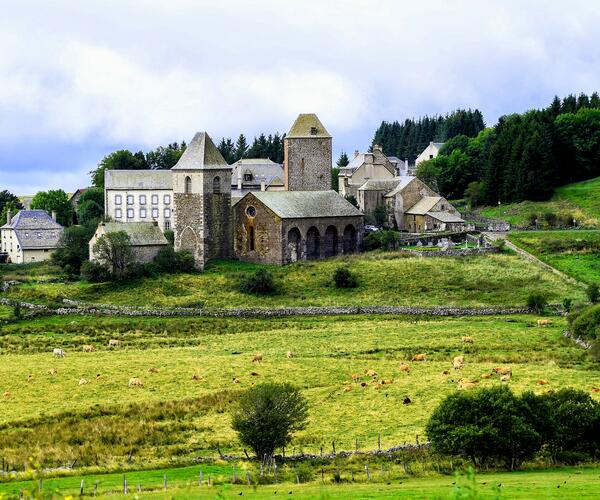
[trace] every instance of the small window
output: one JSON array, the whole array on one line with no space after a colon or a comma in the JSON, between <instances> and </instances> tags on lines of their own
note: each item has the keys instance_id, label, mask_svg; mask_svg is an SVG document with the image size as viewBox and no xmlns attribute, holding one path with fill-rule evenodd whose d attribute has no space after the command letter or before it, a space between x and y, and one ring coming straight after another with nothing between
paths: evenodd
<instances>
[{"instance_id":1,"label":"small window","mask_svg":"<svg viewBox=\"0 0 600 500\"><path fill-rule=\"evenodd\" d=\"M310 134L313 135L317 135L317 131L318 133L317 127L314 127L314 126L310 128Z\"/></svg>"},{"instance_id":2,"label":"small window","mask_svg":"<svg viewBox=\"0 0 600 500\"><path fill-rule=\"evenodd\" d=\"M139 214L140 216L140 218L146 218L147 214L146 208L140 208Z\"/></svg>"},{"instance_id":3,"label":"small window","mask_svg":"<svg viewBox=\"0 0 600 500\"><path fill-rule=\"evenodd\" d=\"M128 208L127 211L127 218L134 218L134 209L130 208Z\"/></svg>"},{"instance_id":4,"label":"small window","mask_svg":"<svg viewBox=\"0 0 600 500\"><path fill-rule=\"evenodd\" d=\"M159 215L159 211L158 208L152 208L152 218L157 219Z\"/></svg>"},{"instance_id":5,"label":"small window","mask_svg":"<svg viewBox=\"0 0 600 500\"><path fill-rule=\"evenodd\" d=\"M29 238L29 233L27 232L25 232L25 238Z\"/></svg>"},{"instance_id":6,"label":"small window","mask_svg":"<svg viewBox=\"0 0 600 500\"><path fill-rule=\"evenodd\" d=\"M157 205L158 203L159 198L157 194L153 194L151 197L151 201L152 205Z\"/></svg>"},{"instance_id":7,"label":"small window","mask_svg":"<svg viewBox=\"0 0 600 500\"><path fill-rule=\"evenodd\" d=\"M254 251L255 249L255 234L254 227L252 226L250 226L249 231L249 249L250 251Z\"/></svg>"},{"instance_id":8,"label":"small window","mask_svg":"<svg viewBox=\"0 0 600 500\"><path fill-rule=\"evenodd\" d=\"M132 195L127 195L127 205L133 205L134 203L134 196Z\"/></svg>"},{"instance_id":9,"label":"small window","mask_svg":"<svg viewBox=\"0 0 600 500\"><path fill-rule=\"evenodd\" d=\"M165 194L163 200L165 205L169 205L171 202L171 196L169 194Z\"/></svg>"},{"instance_id":10,"label":"small window","mask_svg":"<svg viewBox=\"0 0 600 500\"><path fill-rule=\"evenodd\" d=\"M117 205L121 205L122 203L122 196L120 195L116 195L115 198L115 204Z\"/></svg>"},{"instance_id":11,"label":"small window","mask_svg":"<svg viewBox=\"0 0 600 500\"><path fill-rule=\"evenodd\" d=\"M42 234L41 232L37 232L37 239L42 239Z\"/></svg>"},{"instance_id":12,"label":"small window","mask_svg":"<svg viewBox=\"0 0 600 500\"><path fill-rule=\"evenodd\" d=\"M145 205L146 203L146 195L140 195L139 200L139 201L141 205Z\"/></svg>"},{"instance_id":13,"label":"small window","mask_svg":"<svg viewBox=\"0 0 600 500\"><path fill-rule=\"evenodd\" d=\"M253 176L252 173L245 173L244 176L244 180L245 182L249 182L253 180Z\"/></svg>"},{"instance_id":14,"label":"small window","mask_svg":"<svg viewBox=\"0 0 600 500\"><path fill-rule=\"evenodd\" d=\"M122 210L120 208L116 208L118 209L115 209L115 218L121 218L122 216Z\"/></svg>"},{"instance_id":15,"label":"small window","mask_svg":"<svg viewBox=\"0 0 600 500\"><path fill-rule=\"evenodd\" d=\"M252 218L256 216L256 210L254 206L248 206L246 209L246 213L249 217L253 217Z\"/></svg>"},{"instance_id":16,"label":"small window","mask_svg":"<svg viewBox=\"0 0 600 500\"><path fill-rule=\"evenodd\" d=\"M171 222L168 220L167 219L164 223L164 230L166 231L171 229Z\"/></svg>"},{"instance_id":17,"label":"small window","mask_svg":"<svg viewBox=\"0 0 600 500\"><path fill-rule=\"evenodd\" d=\"M433 159L433 155L431 153L429 156L429 159Z\"/></svg>"},{"instance_id":18,"label":"small window","mask_svg":"<svg viewBox=\"0 0 600 500\"><path fill-rule=\"evenodd\" d=\"M171 209L169 208L165 208L164 211L164 217L166 218L170 218L171 214Z\"/></svg>"},{"instance_id":19,"label":"small window","mask_svg":"<svg viewBox=\"0 0 600 500\"><path fill-rule=\"evenodd\" d=\"M221 185L220 178L219 176L215 176L213 179L213 193L217 194L221 193Z\"/></svg>"},{"instance_id":20,"label":"small window","mask_svg":"<svg viewBox=\"0 0 600 500\"><path fill-rule=\"evenodd\" d=\"M184 184L184 191L186 194L190 194L192 191L192 182L190 177L188 175L185 179Z\"/></svg>"}]
</instances>

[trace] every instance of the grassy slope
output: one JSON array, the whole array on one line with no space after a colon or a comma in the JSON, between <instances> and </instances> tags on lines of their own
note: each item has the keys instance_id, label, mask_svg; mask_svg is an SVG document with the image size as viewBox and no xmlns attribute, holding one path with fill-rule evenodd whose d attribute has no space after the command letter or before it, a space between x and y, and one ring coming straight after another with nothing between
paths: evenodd
<instances>
[{"instance_id":1,"label":"grassy slope","mask_svg":"<svg viewBox=\"0 0 600 500\"><path fill-rule=\"evenodd\" d=\"M281 294L259 298L239 292L239 281L246 274L255 270L260 266L233 261L212 262L204 273L183 275L163 275L121 284L54 283L48 281L57 274L51 268L36 268L37 277L11 291L12 297L39 302L58 301L67 298L102 303L168 306L227 307L244 307L253 306L268 307L325 305L523 305L531 291L544 292L551 301L560 302L565 295L582 298L581 291L552 274L510 254L471 256L464 258L434 258L408 257L392 252L384 253L374 252L350 257L329 259L317 262L305 262L283 267L270 267L281 286ZM331 277L336 267L346 262L358 276L360 287L350 290L338 290L334 287ZM7 277L28 280L27 274L19 275L17 270L9 270Z\"/></svg>"},{"instance_id":2,"label":"grassy slope","mask_svg":"<svg viewBox=\"0 0 600 500\"><path fill-rule=\"evenodd\" d=\"M515 225L527 225L528 214L533 213L540 214L549 211L559 214L569 214L582 224L592 227L600 227L600 177L590 180L566 185L556 189L552 199L546 202L535 202L527 201L519 203L504 204L499 207L484 207L480 211L483 216L493 218L506 220Z\"/></svg>"},{"instance_id":3,"label":"grassy slope","mask_svg":"<svg viewBox=\"0 0 600 500\"><path fill-rule=\"evenodd\" d=\"M510 233L509 237L510 241L541 259L543 261L585 283L600 282L600 232L572 231L552 231L550 232L518 232Z\"/></svg>"},{"instance_id":4,"label":"grassy slope","mask_svg":"<svg viewBox=\"0 0 600 500\"><path fill-rule=\"evenodd\" d=\"M289 480L276 485L265 485L260 487L237 485L197 486L200 466L131 473L126 474L130 492L137 490L137 485L142 485L146 493L136 494L142 498L165 498L162 488L163 474L168 474L168 494L170 498L236 498L249 496L253 498L273 498L275 494L306 498L393 498L406 497L445 498L451 496L455 498L473 498L465 495L470 491L477 494L477 498L496 498L500 495L505 498L597 498L600 493L600 486L597 480L599 469L567 467L558 469L515 472L502 472L479 474L472 478L436 475L428 477L407 477L397 472L400 466L396 465L383 483L375 472L370 483L365 483L365 475L360 466L354 466L356 484L331 484L328 480L330 476L328 472L325 485L320 483L320 479L306 484L293 484ZM122 490L123 474L106 474L102 475L67 477L45 481L44 491L58 490L63 494L78 495L82 478L88 494L91 490L97 481L99 494L110 493L113 498L125 498L118 493ZM17 495L20 489L33 492L37 491L37 481L0 483L0 494ZM203 466L204 481L210 473L213 481L231 477L231 467ZM349 470L345 466L341 471L342 477L350 477Z\"/></svg>"},{"instance_id":5,"label":"grassy slope","mask_svg":"<svg viewBox=\"0 0 600 500\"><path fill-rule=\"evenodd\" d=\"M229 425L229 412L236 392L262 380L289 381L301 387L310 404L310 423L294 442L295 450L314 451L336 439L338 449L353 449L357 438L362 449L374 449L379 431L384 448L415 439L415 434L422 434L426 419L442 398L456 389L457 378L477 379L496 365L512 365L515 378L509 384L517 391L573 386L587 390L600 385L600 374L589 365L586 352L561 336L566 321L557 317L550 328L535 328L535 316L420 319L363 317L299 318L264 320L206 319L130 319L69 317L36 319L7 327L2 338L4 355L0 364L0 394L10 390L10 396L2 396L0 424L13 423L0 432L1 456L10 457L11 462L24 463L28 455L52 457L58 463L97 456L108 467L121 467L134 442L136 464L162 463L169 458L185 461L196 455L212 455L217 445L224 451L242 452ZM350 375L368 368L395 382L378 390L370 383L364 388L350 381ZM429 362L412 364L411 374L399 374L398 365L420 351L428 354ZM464 353L467 365L460 375L451 369L452 357ZM123 349L109 352L105 346L109 337L123 340ZM64 346L68 353L66 359L52 359L51 347ZM144 389L127 388L129 377L142 377ZM100 349L94 353L82 353L79 345L93 343ZM265 361L259 365L250 363L255 352L262 352ZM462 344L461 336L474 336L475 345ZM482 380L480 386L499 384L498 379ZM546 387L535 385L538 378L551 382ZM401 403L406 395L414 401L409 406ZM58 368L58 375L47 375L48 368ZM148 374L149 367L159 367L159 374ZM285 355L289 349L298 354L290 360ZM101 435L112 435L115 441L103 441ZM129 403L139 403L136 408L122 408ZM91 382L79 387L81 377ZM200 381L191 380L195 373L202 377ZM450 376L441 374L450 368ZM231 383L235 376L241 383Z\"/></svg>"}]
</instances>

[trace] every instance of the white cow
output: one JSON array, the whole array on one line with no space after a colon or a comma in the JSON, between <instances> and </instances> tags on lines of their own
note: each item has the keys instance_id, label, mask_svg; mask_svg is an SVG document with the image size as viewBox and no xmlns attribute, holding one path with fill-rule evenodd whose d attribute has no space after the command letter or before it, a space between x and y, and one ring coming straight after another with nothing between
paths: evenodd
<instances>
[{"instance_id":1,"label":"white cow","mask_svg":"<svg viewBox=\"0 0 600 500\"><path fill-rule=\"evenodd\" d=\"M59 348L54 348L53 351L53 355L56 357L64 357L66 354L64 350Z\"/></svg>"}]
</instances>

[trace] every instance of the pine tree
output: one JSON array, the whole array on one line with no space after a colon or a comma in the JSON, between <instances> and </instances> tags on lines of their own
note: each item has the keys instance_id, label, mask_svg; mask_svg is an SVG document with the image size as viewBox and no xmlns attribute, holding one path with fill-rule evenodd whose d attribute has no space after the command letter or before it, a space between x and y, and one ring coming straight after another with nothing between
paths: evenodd
<instances>
[{"instance_id":1,"label":"pine tree","mask_svg":"<svg viewBox=\"0 0 600 500\"><path fill-rule=\"evenodd\" d=\"M342 151L338 160L337 163L336 163L339 168L344 167L348 165L349 164L349 160L347 155L346 153Z\"/></svg>"},{"instance_id":2,"label":"pine tree","mask_svg":"<svg viewBox=\"0 0 600 500\"><path fill-rule=\"evenodd\" d=\"M237 161L243 158L245 158L248 150L248 146L247 141L244 134L240 134L236 142L235 147L234 157L234 161Z\"/></svg>"}]
</instances>

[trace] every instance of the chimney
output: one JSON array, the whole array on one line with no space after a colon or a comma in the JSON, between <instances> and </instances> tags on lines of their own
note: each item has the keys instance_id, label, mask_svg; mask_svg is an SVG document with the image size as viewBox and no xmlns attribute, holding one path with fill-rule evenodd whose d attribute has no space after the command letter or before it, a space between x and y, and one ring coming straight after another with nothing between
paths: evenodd
<instances>
[{"instance_id":1,"label":"chimney","mask_svg":"<svg viewBox=\"0 0 600 500\"><path fill-rule=\"evenodd\" d=\"M376 144L373 147L373 151L382 151L382 149L380 145Z\"/></svg>"},{"instance_id":2,"label":"chimney","mask_svg":"<svg viewBox=\"0 0 600 500\"><path fill-rule=\"evenodd\" d=\"M7 224L10 224L12 219L12 212L10 208L7 211Z\"/></svg>"},{"instance_id":3,"label":"chimney","mask_svg":"<svg viewBox=\"0 0 600 500\"><path fill-rule=\"evenodd\" d=\"M359 155L359 151L357 150L355 150L354 153L354 157L357 157Z\"/></svg>"},{"instance_id":4,"label":"chimney","mask_svg":"<svg viewBox=\"0 0 600 500\"><path fill-rule=\"evenodd\" d=\"M51 213L51 216L54 222L56 222L56 220L57 214L55 210L54 209Z\"/></svg>"},{"instance_id":5,"label":"chimney","mask_svg":"<svg viewBox=\"0 0 600 500\"><path fill-rule=\"evenodd\" d=\"M264 175L261 178L261 191L265 191L266 189L266 179Z\"/></svg>"},{"instance_id":6,"label":"chimney","mask_svg":"<svg viewBox=\"0 0 600 500\"><path fill-rule=\"evenodd\" d=\"M241 169L238 169L237 178L237 188L238 190L242 190L242 176Z\"/></svg>"},{"instance_id":7,"label":"chimney","mask_svg":"<svg viewBox=\"0 0 600 500\"><path fill-rule=\"evenodd\" d=\"M373 153L365 153L365 163L369 164L373 164Z\"/></svg>"}]
</instances>

